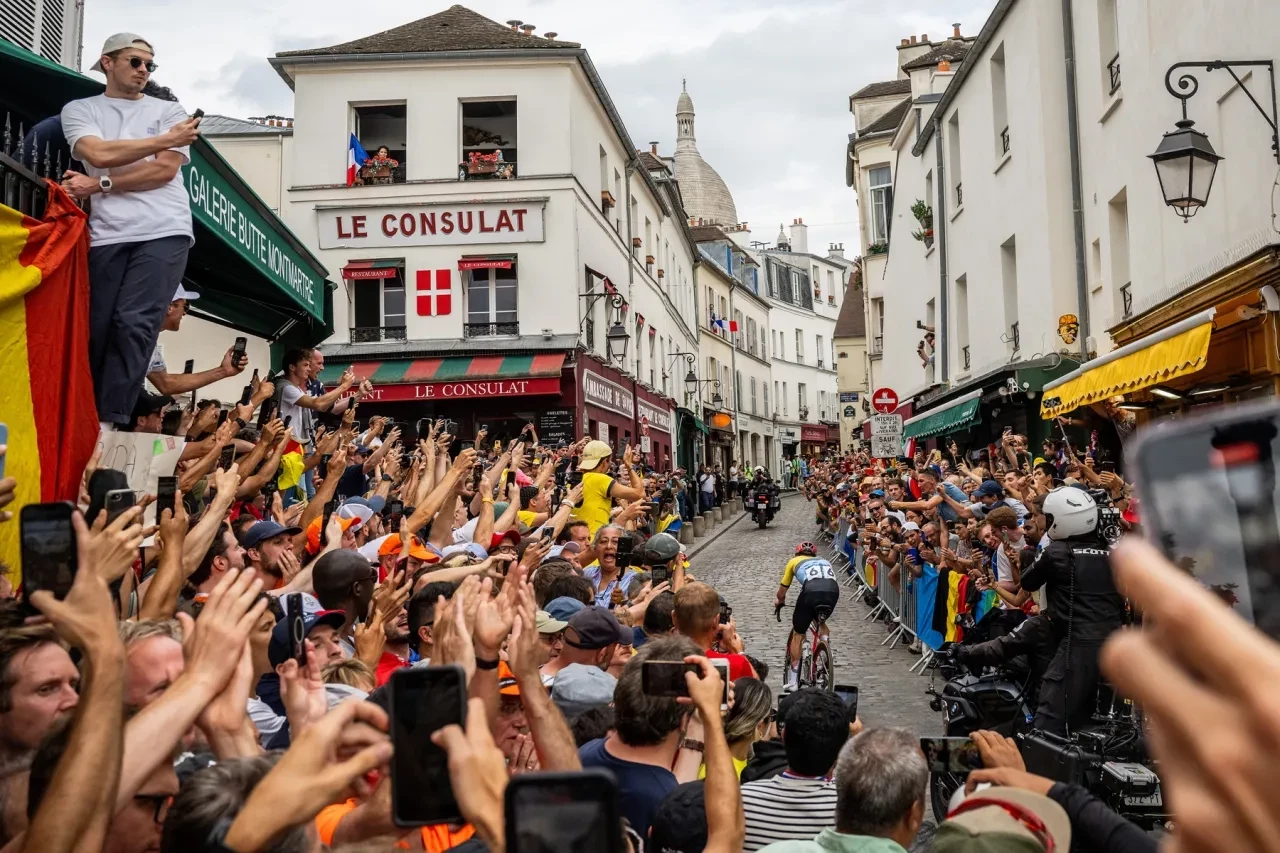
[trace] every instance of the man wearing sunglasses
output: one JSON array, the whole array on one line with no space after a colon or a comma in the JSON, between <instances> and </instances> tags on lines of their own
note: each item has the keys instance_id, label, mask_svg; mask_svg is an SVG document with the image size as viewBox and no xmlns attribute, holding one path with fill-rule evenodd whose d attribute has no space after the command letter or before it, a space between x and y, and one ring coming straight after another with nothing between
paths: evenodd
<instances>
[{"instance_id":1,"label":"man wearing sunglasses","mask_svg":"<svg viewBox=\"0 0 1280 853\"><path fill-rule=\"evenodd\" d=\"M90 213L90 356L99 418L107 425L126 423L139 392L172 295L181 282L193 236L189 200L179 169L190 160L188 146L199 136L199 118L190 118L179 104L142 94L154 67L152 44L134 33L110 35L92 69L106 75L105 93L67 103L61 112L62 128L74 157L83 163L86 174L69 171L63 175L62 187L75 198L92 198Z\"/></svg>"}]
</instances>

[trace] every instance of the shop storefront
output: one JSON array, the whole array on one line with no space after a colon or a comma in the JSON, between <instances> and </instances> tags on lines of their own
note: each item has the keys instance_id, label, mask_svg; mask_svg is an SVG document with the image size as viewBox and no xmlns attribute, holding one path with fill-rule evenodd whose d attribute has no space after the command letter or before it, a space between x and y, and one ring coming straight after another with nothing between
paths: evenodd
<instances>
[{"instance_id":1,"label":"shop storefront","mask_svg":"<svg viewBox=\"0 0 1280 853\"><path fill-rule=\"evenodd\" d=\"M779 426L777 437L782 459L785 460L797 456L800 448L800 428L791 426Z\"/></svg>"},{"instance_id":2,"label":"shop storefront","mask_svg":"<svg viewBox=\"0 0 1280 853\"><path fill-rule=\"evenodd\" d=\"M675 468L674 413L670 403L643 388L637 388L638 397L636 403L641 435L641 450L650 465L660 471L669 471Z\"/></svg>"},{"instance_id":3,"label":"shop storefront","mask_svg":"<svg viewBox=\"0 0 1280 853\"><path fill-rule=\"evenodd\" d=\"M818 426L802 425L800 429L800 452L801 456L821 455L825 452L828 435L828 430L826 426Z\"/></svg>"},{"instance_id":4,"label":"shop storefront","mask_svg":"<svg viewBox=\"0 0 1280 853\"><path fill-rule=\"evenodd\" d=\"M1260 398L1274 397L1280 389L1280 334L1276 320L1280 307L1280 245L1272 245L1191 287L1175 297L1130 317L1107 331L1119 348L1091 361L1047 388L1039 412L1045 420L1067 415L1082 423L1113 421L1134 418L1138 424L1165 417Z\"/></svg>"},{"instance_id":5,"label":"shop storefront","mask_svg":"<svg viewBox=\"0 0 1280 853\"><path fill-rule=\"evenodd\" d=\"M705 422L709 429L707 436L706 463L714 466L719 465L726 472L736 457L736 442L733 416L729 413L712 409L704 409Z\"/></svg>"}]
</instances>

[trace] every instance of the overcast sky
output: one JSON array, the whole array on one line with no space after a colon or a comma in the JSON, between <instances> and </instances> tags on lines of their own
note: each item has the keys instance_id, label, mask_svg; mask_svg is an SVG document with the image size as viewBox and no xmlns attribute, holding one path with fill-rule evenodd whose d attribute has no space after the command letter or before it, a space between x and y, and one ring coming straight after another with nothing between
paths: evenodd
<instances>
[{"instance_id":1,"label":"overcast sky","mask_svg":"<svg viewBox=\"0 0 1280 853\"><path fill-rule=\"evenodd\" d=\"M934 40L951 33L951 23L960 21L964 35L976 35L995 0L788 0L650 0L642 4L603 3L598 0L475 0L464 5L499 22L517 18L587 47L638 148L656 139L663 154L672 154L676 135L674 109L684 77L697 110L696 131L700 152L722 175L734 196L740 218L750 223L754 239L773 241L779 224L801 216L810 227L810 250L823 254L829 242L844 242L849 258L857 253L857 208L853 192L844 186L844 155L852 123L847 96L867 83L895 78L896 45L903 36L929 34ZM387 29L447 8L445 2L353 4L342 0L220 0L216 3L187 0L89 0L85 4L84 66L91 65L106 35L119 31L137 32L156 44L157 81L174 89L187 109L244 117L269 113L292 115L292 93L265 60L276 51L336 44Z\"/></svg>"}]
</instances>

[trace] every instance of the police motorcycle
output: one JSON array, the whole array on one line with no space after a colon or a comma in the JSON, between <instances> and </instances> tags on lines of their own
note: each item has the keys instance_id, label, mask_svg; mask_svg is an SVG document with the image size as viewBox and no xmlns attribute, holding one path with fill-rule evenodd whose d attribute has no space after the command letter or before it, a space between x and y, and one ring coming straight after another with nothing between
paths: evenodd
<instances>
[{"instance_id":1,"label":"police motorcycle","mask_svg":"<svg viewBox=\"0 0 1280 853\"><path fill-rule=\"evenodd\" d=\"M756 476L747 486L745 507L752 513L752 518L758 525L760 529L765 529L768 523L772 521L781 505L779 491L776 485L768 476L763 467L757 467L754 472Z\"/></svg>"},{"instance_id":2,"label":"police motorcycle","mask_svg":"<svg viewBox=\"0 0 1280 853\"><path fill-rule=\"evenodd\" d=\"M1047 624L1040 615L1024 622L1013 634L1024 633L1012 647L1020 652L994 665L988 648L1013 636L969 648L953 645L939 652L936 673L946 680L940 692L932 681L926 693L931 696L930 708L943 714L946 737L968 737L974 730L991 730L1017 740L1028 772L1086 788L1120 815L1150 831L1164 829L1171 817L1165 808L1155 762L1149 757L1142 737L1142 712L1099 679L1087 722L1062 734L1034 728L1039 680L1044 666L1035 666L1037 653L1043 658L1044 644L1037 645L1035 632ZM1106 553L1121 536L1120 515L1104 492L1067 488L1056 490L1045 500L1044 514L1055 517L1049 535L1060 540L1094 533L1097 546ZM952 795L965 784L965 774L948 772L931 774L931 804L936 820L944 821Z\"/></svg>"}]
</instances>

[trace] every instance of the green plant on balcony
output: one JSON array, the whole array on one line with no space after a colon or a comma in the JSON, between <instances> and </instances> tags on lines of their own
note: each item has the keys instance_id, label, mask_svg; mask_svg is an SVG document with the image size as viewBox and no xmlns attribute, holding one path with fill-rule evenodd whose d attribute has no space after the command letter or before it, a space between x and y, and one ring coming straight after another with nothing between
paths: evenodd
<instances>
[{"instance_id":1,"label":"green plant on balcony","mask_svg":"<svg viewBox=\"0 0 1280 853\"><path fill-rule=\"evenodd\" d=\"M876 255L887 254L888 250L888 241L878 241L867 246L867 255Z\"/></svg>"},{"instance_id":2,"label":"green plant on balcony","mask_svg":"<svg viewBox=\"0 0 1280 853\"><path fill-rule=\"evenodd\" d=\"M917 240L925 243L928 248L932 246L934 237L932 208L922 200L917 199L910 209L913 216L921 227L911 234Z\"/></svg>"}]
</instances>

